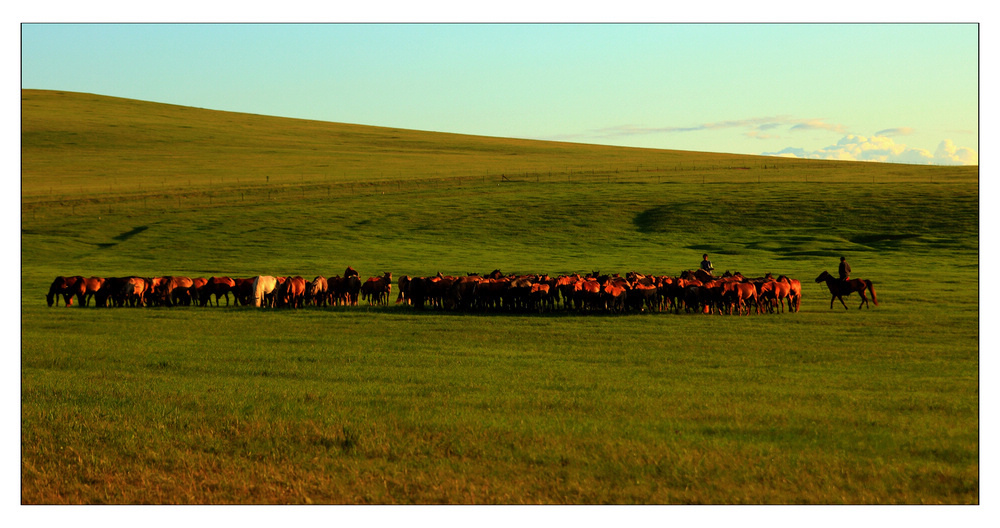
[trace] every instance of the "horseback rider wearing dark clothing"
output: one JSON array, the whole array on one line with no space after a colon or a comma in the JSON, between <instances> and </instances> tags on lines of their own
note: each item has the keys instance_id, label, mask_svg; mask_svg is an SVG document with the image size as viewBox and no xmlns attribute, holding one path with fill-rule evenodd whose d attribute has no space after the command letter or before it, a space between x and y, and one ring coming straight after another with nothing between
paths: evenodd
<instances>
[{"instance_id":1,"label":"horseback rider wearing dark clothing","mask_svg":"<svg viewBox=\"0 0 1000 528\"><path fill-rule=\"evenodd\" d=\"M703 258L699 268L711 274L714 269L714 267L708 259L708 255L704 253Z\"/></svg>"},{"instance_id":2,"label":"horseback rider wearing dark clothing","mask_svg":"<svg viewBox=\"0 0 1000 528\"><path fill-rule=\"evenodd\" d=\"M846 260L846 257L841 256L840 261L838 272L840 281L842 285L847 283L851 270L850 266Z\"/></svg>"}]
</instances>

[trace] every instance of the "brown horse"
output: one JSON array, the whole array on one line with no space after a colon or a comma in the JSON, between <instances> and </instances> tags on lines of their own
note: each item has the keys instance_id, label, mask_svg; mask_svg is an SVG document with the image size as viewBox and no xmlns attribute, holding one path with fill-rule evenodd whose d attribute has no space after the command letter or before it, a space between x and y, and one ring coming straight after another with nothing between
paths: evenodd
<instances>
[{"instance_id":1,"label":"brown horse","mask_svg":"<svg viewBox=\"0 0 1000 528\"><path fill-rule=\"evenodd\" d=\"M231 290L234 295L234 304L249 306L252 302L254 290L254 277L248 278L237 278L233 279L234 285Z\"/></svg>"},{"instance_id":2,"label":"brown horse","mask_svg":"<svg viewBox=\"0 0 1000 528\"><path fill-rule=\"evenodd\" d=\"M699 268L695 270L686 270L681 273L680 278L688 280L697 280L703 283L711 281L717 279L711 273L706 271Z\"/></svg>"},{"instance_id":3,"label":"brown horse","mask_svg":"<svg viewBox=\"0 0 1000 528\"><path fill-rule=\"evenodd\" d=\"M58 305L58 298L62 295L66 307L72 306L74 295L79 299L79 306L83 307L85 297L87 290L87 286L84 277L80 276L58 276L54 280L46 297L48 306Z\"/></svg>"},{"instance_id":4,"label":"brown horse","mask_svg":"<svg viewBox=\"0 0 1000 528\"><path fill-rule=\"evenodd\" d=\"M276 290L276 295L277 305L281 307L288 306L295 308L300 308L303 304L306 286L306 282L304 278L300 276L279 278L279 284Z\"/></svg>"},{"instance_id":5,"label":"brown horse","mask_svg":"<svg viewBox=\"0 0 1000 528\"><path fill-rule=\"evenodd\" d=\"M95 301L95 306L103 306L98 300L98 294L104 285L105 279L100 277L91 277L86 279L85 280L86 290L82 305L83 306L88 306L92 297Z\"/></svg>"},{"instance_id":6,"label":"brown horse","mask_svg":"<svg viewBox=\"0 0 1000 528\"><path fill-rule=\"evenodd\" d=\"M784 275L778 277L778 282L786 282L789 286L789 294L788 299L789 307L789 311L798 312L801 304L801 284L799 280L791 279Z\"/></svg>"},{"instance_id":7,"label":"brown horse","mask_svg":"<svg viewBox=\"0 0 1000 528\"><path fill-rule=\"evenodd\" d=\"M826 282L828 288L832 295L831 299L830 308L832 309L834 300L839 299L846 310L847 308L842 296L848 296L853 292L858 292L861 297L861 302L859 305L859 309L863 306L868 307L868 300L865 292L866 288L871 294L872 300L877 307L878 305L876 294L871 281L860 279L850 279L846 281L840 280L830 275L826 270L815 279L815 283Z\"/></svg>"},{"instance_id":8,"label":"brown horse","mask_svg":"<svg viewBox=\"0 0 1000 528\"><path fill-rule=\"evenodd\" d=\"M376 304L379 305L387 305L391 290L392 272L387 272L381 277L371 277L361 286L360 293L362 300L367 299L370 305Z\"/></svg>"},{"instance_id":9,"label":"brown horse","mask_svg":"<svg viewBox=\"0 0 1000 528\"><path fill-rule=\"evenodd\" d=\"M220 297L225 297L228 307L230 303L229 293L234 291L234 298L236 295L235 289L237 284L231 277L216 277L214 276L209 278L205 284L198 290L199 304L202 306L210 305L211 298L214 294L215 300L215 305L219 307L219 301Z\"/></svg>"},{"instance_id":10,"label":"brown horse","mask_svg":"<svg viewBox=\"0 0 1000 528\"><path fill-rule=\"evenodd\" d=\"M768 311L772 313L779 309L783 314L785 301L787 300L789 305L789 311L792 311L792 302L790 298L791 291L791 287L789 283L784 281L776 281L772 279L764 281L760 286L759 296L762 303L766 303Z\"/></svg>"},{"instance_id":11,"label":"brown horse","mask_svg":"<svg viewBox=\"0 0 1000 528\"><path fill-rule=\"evenodd\" d=\"M168 306L173 306L179 304L190 305L192 298L192 290L194 285L194 281L188 277L178 276L168 276L160 286L160 290L156 291L156 295L159 296L162 303Z\"/></svg>"},{"instance_id":12,"label":"brown horse","mask_svg":"<svg viewBox=\"0 0 1000 528\"><path fill-rule=\"evenodd\" d=\"M612 312L623 313L626 307L625 303L628 297L627 291L624 285L628 282L607 281L600 289L600 297L603 302L604 308Z\"/></svg>"},{"instance_id":13,"label":"brown horse","mask_svg":"<svg viewBox=\"0 0 1000 528\"><path fill-rule=\"evenodd\" d=\"M412 303L409 297L409 286L411 279L411 277L407 275L402 275L398 280L398 294L396 304L403 303L408 305Z\"/></svg>"},{"instance_id":14,"label":"brown horse","mask_svg":"<svg viewBox=\"0 0 1000 528\"><path fill-rule=\"evenodd\" d=\"M749 315L750 311L749 301L752 300L755 305L757 314L762 313L761 300L758 296L757 290L753 283L727 282L722 285L722 297L727 308L728 313L732 314L734 310L739 315Z\"/></svg>"}]
</instances>

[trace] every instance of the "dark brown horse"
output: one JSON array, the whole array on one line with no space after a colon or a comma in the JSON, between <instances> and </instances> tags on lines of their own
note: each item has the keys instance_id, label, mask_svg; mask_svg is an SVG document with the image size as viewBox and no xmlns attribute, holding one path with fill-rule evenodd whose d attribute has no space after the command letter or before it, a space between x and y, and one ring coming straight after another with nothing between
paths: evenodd
<instances>
[{"instance_id":1,"label":"dark brown horse","mask_svg":"<svg viewBox=\"0 0 1000 528\"><path fill-rule=\"evenodd\" d=\"M74 295L78 298L81 308L85 305L85 297L87 290L87 286L84 277L80 276L58 276L54 280L46 297L48 306L58 305L58 298L63 296L65 307L72 306Z\"/></svg>"},{"instance_id":2,"label":"dark brown horse","mask_svg":"<svg viewBox=\"0 0 1000 528\"><path fill-rule=\"evenodd\" d=\"M361 286L360 293L362 300L367 299L370 305L376 304L381 305L387 305L391 289L392 272L387 272L381 277L371 277Z\"/></svg>"},{"instance_id":3,"label":"dark brown horse","mask_svg":"<svg viewBox=\"0 0 1000 528\"><path fill-rule=\"evenodd\" d=\"M231 277L216 277L214 276L209 278L205 284L199 289L198 294L199 302L201 306L210 305L211 300L211 296L215 295L215 300L216 306L219 306L219 301L220 297L225 297L228 307L230 303L229 293L233 291L236 298L236 283Z\"/></svg>"},{"instance_id":4,"label":"dark brown horse","mask_svg":"<svg viewBox=\"0 0 1000 528\"><path fill-rule=\"evenodd\" d=\"M686 270L681 273L680 278L688 280L697 280L703 283L711 281L717 279L711 273L706 271L699 268L695 270Z\"/></svg>"},{"instance_id":5,"label":"dark brown horse","mask_svg":"<svg viewBox=\"0 0 1000 528\"><path fill-rule=\"evenodd\" d=\"M829 290L832 294L830 308L832 309L834 300L839 299L844 307L848 309L843 299L844 296L848 296L854 292L858 292L861 297L861 302L859 305L859 309L863 306L868 307L868 300L865 292L866 288L871 294L872 300L877 307L878 305L876 294L871 281L864 279L850 279L846 281L840 280L830 275L826 270L815 279L815 283L826 282Z\"/></svg>"}]
</instances>

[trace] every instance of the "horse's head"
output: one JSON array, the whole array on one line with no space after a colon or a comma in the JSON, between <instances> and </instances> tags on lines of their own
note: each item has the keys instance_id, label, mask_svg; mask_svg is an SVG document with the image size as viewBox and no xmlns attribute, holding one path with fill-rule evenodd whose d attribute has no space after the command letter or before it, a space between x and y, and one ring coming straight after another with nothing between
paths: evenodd
<instances>
[{"instance_id":1,"label":"horse's head","mask_svg":"<svg viewBox=\"0 0 1000 528\"><path fill-rule=\"evenodd\" d=\"M832 277L827 271L823 271L815 280L816 284L817 283L823 282L829 279L832 279Z\"/></svg>"}]
</instances>

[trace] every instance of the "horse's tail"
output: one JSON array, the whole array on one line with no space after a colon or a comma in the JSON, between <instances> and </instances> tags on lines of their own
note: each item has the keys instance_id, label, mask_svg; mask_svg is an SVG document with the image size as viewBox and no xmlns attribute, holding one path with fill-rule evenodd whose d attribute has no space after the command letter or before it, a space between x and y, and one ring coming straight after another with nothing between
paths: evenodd
<instances>
[{"instance_id":1,"label":"horse's tail","mask_svg":"<svg viewBox=\"0 0 1000 528\"><path fill-rule=\"evenodd\" d=\"M261 277L259 276L254 278L252 285L253 293L253 307L261 307L263 292L263 286L261 283Z\"/></svg>"},{"instance_id":2,"label":"horse's tail","mask_svg":"<svg viewBox=\"0 0 1000 528\"><path fill-rule=\"evenodd\" d=\"M875 291L873 285L871 281L866 279L865 282L867 288L870 292L872 297L872 300L877 307L879 303L878 303Z\"/></svg>"}]
</instances>

